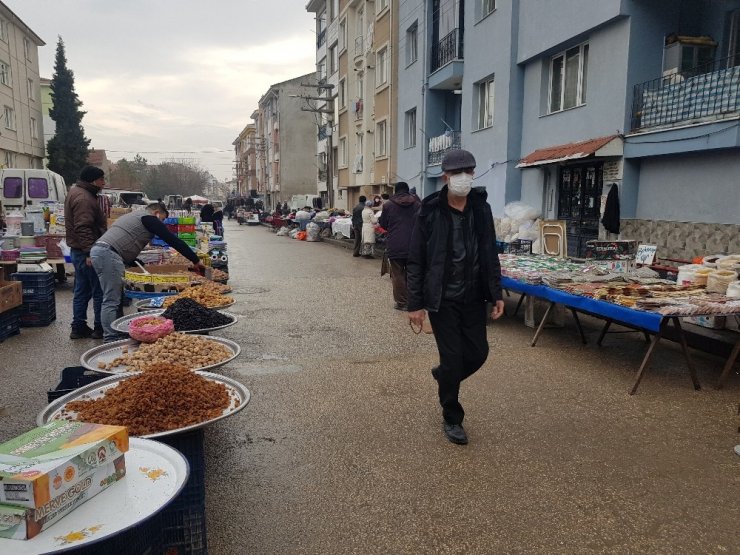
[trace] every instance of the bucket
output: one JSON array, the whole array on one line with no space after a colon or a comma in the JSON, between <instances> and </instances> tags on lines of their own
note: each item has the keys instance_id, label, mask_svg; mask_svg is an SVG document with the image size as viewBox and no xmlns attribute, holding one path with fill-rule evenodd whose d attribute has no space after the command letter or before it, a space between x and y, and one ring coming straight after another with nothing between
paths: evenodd
<instances>
[{"instance_id":1,"label":"bucket","mask_svg":"<svg viewBox=\"0 0 740 555\"><path fill-rule=\"evenodd\" d=\"M727 294L728 286L737 279L737 275L734 271L726 270L714 270L708 275L707 284L707 291L723 294Z\"/></svg>"},{"instance_id":2,"label":"bucket","mask_svg":"<svg viewBox=\"0 0 740 555\"><path fill-rule=\"evenodd\" d=\"M34 222L32 221L25 220L20 223L21 229L21 236L30 236L34 235Z\"/></svg>"},{"instance_id":3,"label":"bucket","mask_svg":"<svg viewBox=\"0 0 740 555\"><path fill-rule=\"evenodd\" d=\"M694 264L688 264L690 265L679 266L678 268L677 285L693 285L697 283L697 270L703 268L702 266Z\"/></svg>"}]
</instances>

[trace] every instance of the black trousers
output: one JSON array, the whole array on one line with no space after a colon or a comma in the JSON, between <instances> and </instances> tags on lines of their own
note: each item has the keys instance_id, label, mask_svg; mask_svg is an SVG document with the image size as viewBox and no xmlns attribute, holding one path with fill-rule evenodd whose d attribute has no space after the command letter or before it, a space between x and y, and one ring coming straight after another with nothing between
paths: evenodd
<instances>
[{"instance_id":1,"label":"black trousers","mask_svg":"<svg viewBox=\"0 0 740 555\"><path fill-rule=\"evenodd\" d=\"M353 226L354 238L353 255L359 256L360 252L360 248L362 239L362 226L356 227L358 226Z\"/></svg>"},{"instance_id":2,"label":"black trousers","mask_svg":"<svg viewBox=\"0 0 740 555\"><path fill-rule=\"evenodd\" d=\"M485 302L467 304L443 300L438 311L428 313L440 356L440 364L437 372L439 399L445 421L451 424L461 424L465 414L463 408L458 399L461 382L476 372L483 364L487 358L489 351L486 328L487 318Z\"/></svg>"}]
</instances>

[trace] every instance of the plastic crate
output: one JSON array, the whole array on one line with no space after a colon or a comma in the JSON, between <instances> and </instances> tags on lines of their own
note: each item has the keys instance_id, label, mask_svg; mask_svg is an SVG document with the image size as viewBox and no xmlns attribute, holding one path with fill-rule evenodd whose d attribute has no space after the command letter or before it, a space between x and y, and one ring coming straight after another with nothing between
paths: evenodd
<instances>
[{"instance_id":1,"label":"plastic crate","mask_svg":"<svg viewBox=\"0 0 740 555\"><path fill-rule=\"evenodd\" d=\"M195 224L178 224L178 233L190 233L194 234L196 230L196 228Z\"/></svg>"},{"instance_id":2,"label":"plastic crate","mask_svg":"<svg viewBox=\"0 0 740 555\"><path fill-rule=\"evenodd\" d=\"M155 236L150 242L152 245L157 246L168 246L166 242L160 238Z\"/></svg>"},{"instance_id":3,"label":"plastic crate","mask_svg":"<svg viewBox=\"0 0 740 555\"><path fill-rule=\"evenodd\" d=\"M194 232L184 232L178 231L178 237L184 240L189 239L193 240L197 239L197 234Z\"/></svg>"},{"instance_id":4,"label":"plastic crate","mask_svg":"<svg viewBox=\"0 0 740 555\"><path fill-rule=\"evenodd\" d=\"M50 300L40 302L31 300L24 300L23 304L19 309L19 318L21 327L38 327L47 326L56 319L55 302L53 298Z\"/></svg>"},{"instance_id":5,"label":"plastic crate","mask_svg":"<svg viewBox=\"0 0 740 555\"><path fill-rule=\"evenodd\" d=\"M161 514L162 552L170 555L198 554L207 553L206 519L205 512L205 466L203 429L195 431L158 438L162 442L180 451L188 462L190 471L188 480L180 493Z\"/></svg>"},{"instance_id":6,"label":"plastic crate","mask_svg":"<svg viewBox=\"0 0 740 555\"><path fill-rule=\"evenodd\" d=\"M44 327L49 325L56 320L56 315L57 314L53 313L49 315L29 314L24 314L19 317L20 323L20 327Z\"/></svg>"},{"instance_id":7,"label":"plastic crate","mask_svg":"<svg viewBox=\"0 0 740 555\"><path fill-rule=\"evenodd\" d=\"M110 377L110 374L106 374L90 370L81 366L69 367L63 369L60 374L60 381L54 389L47 391L47 399L49 403L79 388L94 382L103 378Z\"/></svg>"},{"instance_id":8,"label":"plastic crate","mask_svg":"<svg viewBox=\"0 0 740 555\"><path fill-rule=\"evenodd\" d=\"M162 222L166 225L178 225L178 218L176 217L168 217Z\"/></svg>"},{"instance_id":9,"label":"plastic crate","mask_svg":"<svg viewBox=\"0 0 740 555\"><path fill-rule=\"evenodd\" d=\"M531 240L518 239L509 243L502 241L496 241L497 249L500 254L532 254L532 247L533 241Z\"/></svg>"},{"instance_id":10,"label":"plastic crate","mask_svg":"<svg viewBox=\"0 0 740 555\"><path fill-rule=\"evenodd\" d=\"M197 247L197 240L195 239L182 239L187 245L194 249Z\"/></svg>"},{"instance_id":11,"label":"plastic crate","mask_svg":"<svg viewBox=\"0 0 740 555\"><path fill-rule=\"evenodd\" d=\"M30 300L39 302L43 301L46 302L55 295L55 274L48 272L26 272L22 273L15 273L11 274L11 280L22 282L22 293L24 301Z\"/></svg>"},{"instance_id":12,"label":"plastic crate","mask_svg":"<svg viewBox=\"0 0 740 555\"><path fill-rule=\"evenodd\" d=\"M174 234L177 234L178 230L178 225L176 224L165 224L168 230L169 231Z\"/></svg>"},{"instance_id":13,"label":"plastic crate","mask_svg":"<svg viewBox=\"0 0 740 555\"><path fill-rule=\"evenodd\" d=\"M177 220L178 225L195 225L196 223L196 218L192 216L190 217L181 217L177 218L178 222Z\"/></svg>"},{"instance_id":14,"label":"plastic crate","mask_svg":"<svg viewBox=\"0 0 740 555\"><path fill-rule=\"evenodd\" d=\"M14 309L1 314L0 315L0 343L6 339L20 333L20 326L19 313L18 309Z\"/></svg>"}]
</instances>

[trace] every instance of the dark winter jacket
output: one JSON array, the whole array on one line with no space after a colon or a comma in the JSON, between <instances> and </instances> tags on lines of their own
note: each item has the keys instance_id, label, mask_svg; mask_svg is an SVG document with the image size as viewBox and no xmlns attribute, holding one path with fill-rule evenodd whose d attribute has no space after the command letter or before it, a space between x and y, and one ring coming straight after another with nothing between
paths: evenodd
<instances>
[{"instance_id":1,"label":"dark winter jacket","mask_svg":"<svg viewBox=\"0 0 740 555\"><path fill-rule=\"evenodd\" d=\"M362 218L362 212L365 208L364 203L359 203L353 208L352 215L352 226L356 228L361 228L363 223Z\"/></svg>"},{"instance_id":2,"label":"dark winter jacket","mask_svg":"<svg viewBox=\"0 0 740 555\"><path fill-rule=\"evenodd\" d=\"M605 205L603 217L601 221L604 227L608 232L616 234L620 233L620 205L619 198L618 187L615 183L609 191Z\"/></svg>"},{"instance_id":3,"label":"dark winter jacket","mask_svg":"<svg viewBox=\"0 0 740 555\"><path fill-rule=\"evenodd\" d=\"M66 198L64 211L65 215L66 241L71 248L78 249L88 254L93 244L107 231L107 221L100 206L98 199L99 188L90 183L79 181L70 189Z\"/></svg>"},{"instance_id":4,"label":"dark winter jacket","mask_svg":"<svg viewBox=\"0 0 740 555\"><path fill-rule=\"evenodd\" d=\"M408 311L424 309L435 313L439 308L447 285L451 265L452 219L450 208L447 199L447 186L439 192L432 194L423 200L413 229L407 265ZM473 215L472 222L474 235L477 239L479 276L476 281L481 300L493 302L502 299L501 276L492 213L489 205L485 188L479 187L471 190L468 196L468 202Z\"/></svg>"},{"instance_id":5,"label":"dark winter jacket","mask_svg":"<svg viewBox=\"0 0 740 555\"><path fill-rule=\"evenodd\" d=\"M379 221L380 226L387 231L386 250L389 259L407 259L408 251L416 215L421 204L418 198L405 191L393 196L385 203Z\"/></svg>"}]
</instances>

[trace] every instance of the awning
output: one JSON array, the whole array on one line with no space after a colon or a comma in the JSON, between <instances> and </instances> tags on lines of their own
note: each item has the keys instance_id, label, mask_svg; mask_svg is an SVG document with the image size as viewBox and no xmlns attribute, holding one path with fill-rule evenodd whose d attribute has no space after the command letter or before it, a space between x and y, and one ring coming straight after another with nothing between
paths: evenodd
<instances>
[{"instance_id":1,"label":"awning","mask_svg":"<svg viewBox=\"0 0 740 555\"><path fill-rule=\"evenodd\" d=\"M555 146L536 150L522 159L516 167L524 168L585 158L592 156L623 156L623 142L621 136L615 135L591 139L584 141Z\"/></svg>"}]
</instances>

